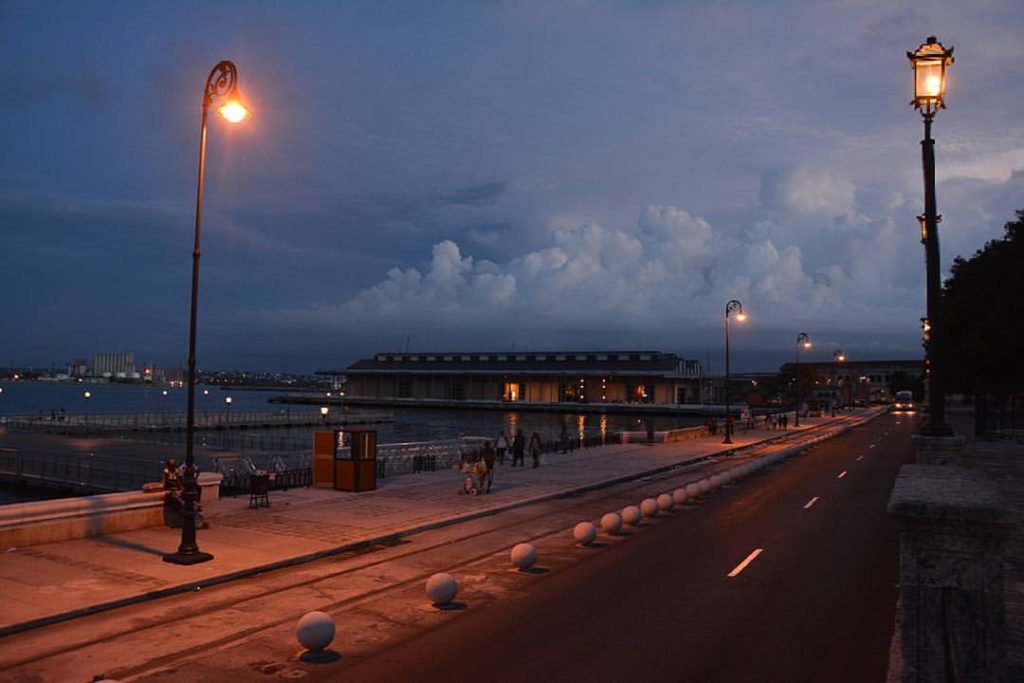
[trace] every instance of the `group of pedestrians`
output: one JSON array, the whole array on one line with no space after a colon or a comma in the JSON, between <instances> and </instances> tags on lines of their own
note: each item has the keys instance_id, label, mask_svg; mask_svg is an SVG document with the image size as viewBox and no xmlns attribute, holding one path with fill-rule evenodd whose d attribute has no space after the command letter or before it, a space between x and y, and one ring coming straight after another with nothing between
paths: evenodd
<instances>
[{"instance_id":1,"label":"group of pedestrians","mask_svg":"<svg viewBox=\"0 0 1024 683\"><path fill-rule=\"evenodd\" d=\"M506 456L511 449L512 455L511 467L525 466L525 454L528 449L531 455L533 468L539 468L543 447L543 443L538 433L533 432L528 444L521 430L517 430L511 441L503 429L493 443L489 440L485 441L475 460L471 462L463 462L461 470L466 476L464 487L460 492L471 493L489 493L492 487L495 467L504 464Z\"/></svg>"},{"instance_id":2,"label":"group of pedestrians","mask_svg":"<svg viewBox=\"0 0 1024 683\"><path fill-rule=\"evenodd\" d=\"M770 413L765 415L765 428L769 430L788 430L788 413L783 412L781 413Z\"/></svg>"}]
</instances>

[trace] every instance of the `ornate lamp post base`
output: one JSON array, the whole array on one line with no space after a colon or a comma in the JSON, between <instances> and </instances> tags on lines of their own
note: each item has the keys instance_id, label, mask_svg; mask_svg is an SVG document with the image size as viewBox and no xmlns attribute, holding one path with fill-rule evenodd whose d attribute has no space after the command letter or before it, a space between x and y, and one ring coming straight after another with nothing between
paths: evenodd
<instances>
[{"instance_id":1,"label":"ornate lamp post base","mask_svg":"<svg viewBox=\"0 0 1024 683\"><path fill-rule=\"evenodd\" d=\"M179 551L171 554L166 554L162 556L163 561L180 565L193 565L208 561L213 559L213 555L202 551L188 552Z\"/></svg>"}]
</instances>

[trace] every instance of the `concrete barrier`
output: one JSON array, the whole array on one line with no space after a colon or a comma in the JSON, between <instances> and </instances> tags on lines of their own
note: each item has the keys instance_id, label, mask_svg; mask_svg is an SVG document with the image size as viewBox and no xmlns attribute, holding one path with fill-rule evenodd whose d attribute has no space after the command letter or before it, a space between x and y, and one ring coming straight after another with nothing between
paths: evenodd
<instances>
[{"instance_id":1,"label":"concrete barrier","mask_svg":"<svg viewBox=\"0 0 1024 683\"><path fill-rule=\"evenodd\" d=\"M21 547L164 525L164 490L146 492L126 492L21 503L0 506L0 548ZM200 473L204 516L212 515L219 506L219 487L222 476L216 473Z\"/></svg>"},{"instance_id":2,"label":"concrete barrier","mask_svg":"<svg viewBox=\"0 0 1024 683\"><path fill-rule=\"evenodd\" d=\"M675 489L672 493L673 503L676 505L683 505L687 501L688 495L685 486Z\"/></svg>"},{"instance_id":3,"label":"concrete barrier","mask_svg":"<svg viewBox=\"0 0 1024 683\"><path fill-rule=\"evenodd\" d=\"M593 542L596 536L596 529L593 523L584 521L575 525L573 531L573 537L580 545L587 545Z\"/></svg>"},{"instance_id":4,"label":"concrete barrier","mask_svg":"<svg viewBox=\"0 0 1024 683\"><path fill-rule=\"evenodd\" d=\"M659 443L671 443L701 438L707 435L707 428L702 426L669 430L656 431L654 435L654 442ZM647 431L621 431L620 438L622 443L646 443L648 439Z\"/></svg>"}]
</instances>

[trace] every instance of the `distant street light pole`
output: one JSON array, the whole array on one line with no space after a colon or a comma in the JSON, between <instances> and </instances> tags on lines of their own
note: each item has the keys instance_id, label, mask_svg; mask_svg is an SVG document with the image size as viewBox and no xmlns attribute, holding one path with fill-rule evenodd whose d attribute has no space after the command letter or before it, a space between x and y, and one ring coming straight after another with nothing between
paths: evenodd
<instances>
[{"instance_id":1,"label":"distant street light pole","mask_svg":"<svg viewBox=\"0 0 1024 683\"><path fill-rule=\"evenodd\" d=\"M84 402L84 422L86 427L88 427L89 419L89 415L88 410L89 400L92 395L90 391L86 390L83 394Z\"/></svg>"},{"instance_id":2,"label":"distant street light pole","mask_svg":"<svg viewBox=\"0 0 1024 683\"><path fill-rule=\"evenodd\" d=\"M795 413L794 426L799 427L800 423L799 421L802 398L800 382L800 349L802 345L805 348L811 348L812 344L810 337L806 332L800 332L796 337L795 359L796 371L795 369L796 380Z\"/></svg>"},{"instance_id":3,"label":"distant street light pole","mask_svg":"<svg viewBox=\"0 0 1024 683\"><path fill-rule=\"evenodd\" d=\"M201 253L201 226L208 113L215 100L227 100L216 109L222 117L232 123L240 122L250 113L241 103L239 98L237 69L231 61L221 61L211 71L206 81L202 98L200 140L191 289L186 427L186 447L185 470L182 484L183 518L181 541L177 552L163 555L163 561L179 564L188 565L204 562L213 559L212 555L199 550L196 539L196 507L199 496L199 491L193 453L195 424L196 336L200 257Z\"/></svg>"},{"instance_id":4,"label":"distant street light pole","mask_svg":"<svg viewBox=\"0 0 1024 683\"><path fill-rule=\"evenodd\" d=\"M940 257L938 225L942 218L937 214L935 179L934 141L931 136L931 125L937 110L945 108L944 99L947 67L953 63L953 48L946 49L934 36L930 36L914 53L906 53L914 71L914 97L911 104L922 113L924 124L924 138L921 143L924 181L925 211L919 218L926 259L927 316L930 327L930 338L926 346L926 367L928 379L929 419L923 433L932 436L951 436L952 432L945 421L945 332L942 319Z\"/></svg>"},{"instance_id":5,"label":"distant street light pole","mask_svg":"<svg viewBox=\"0 0 1024 683\"><path fill-rule=\"evenodd\" d=\"M725 415L724 428L725 436L723 441L724 445L733 443L731 436L732 431L730 420L730 397L729 393L730 375L730 314L735 312L737 321L742 322L747 319L741 302L737 300L729 300L725 306L725 367L726 371L725 378Z\"/></svg>"},{"instance_id":6,"label":"distant street light pole","mask_svg":"<svg viewBox=\"0 0 1024 683\"><path fill-rule=\"evenodd\" d=\"M833 388L833 397L831 409L831 415L833 418L836 414L836 398L835 393L839 386L839 379L835 377L835 388ZM837 363L841 363L845 361L845 356L841 350L838 349L833 352L833 360ZM840 400L842 396L842 391L838 391Z\"/></svg>"},{"instance_id":7,"label":"distant street light pole","mask_svg":"<svg viewBox=\"0 0 1024 683\"><path fill-rule=\"evenodd\" d=\"M326 420L329 410L328 405L324 405L320 407L321 420L323 424L326 424Z\"/></svg>"}]
</instances>

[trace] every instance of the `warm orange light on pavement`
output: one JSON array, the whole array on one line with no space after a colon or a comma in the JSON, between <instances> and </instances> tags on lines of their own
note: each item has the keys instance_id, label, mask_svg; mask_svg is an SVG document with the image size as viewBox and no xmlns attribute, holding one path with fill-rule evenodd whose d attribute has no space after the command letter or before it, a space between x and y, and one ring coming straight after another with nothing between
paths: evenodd
<instances>
[{"instance_id":1,"label":"warm orange light on pavement","mask_svg":"<svg viewBox=\"0 0 1024 683\"><path fill-rule=\"evenodd\" d=\"M242 103L237 100L231 100L216 109L223 118L232 123L236 123L240 122L248 116L250 112Z\"/></svg>"}]
</instances>

